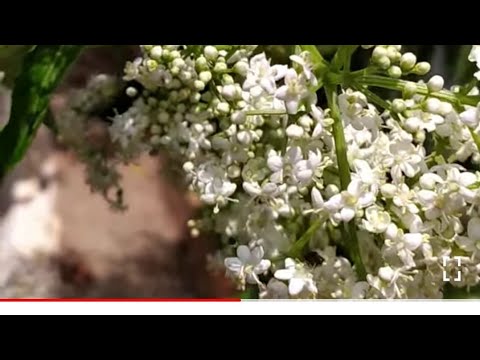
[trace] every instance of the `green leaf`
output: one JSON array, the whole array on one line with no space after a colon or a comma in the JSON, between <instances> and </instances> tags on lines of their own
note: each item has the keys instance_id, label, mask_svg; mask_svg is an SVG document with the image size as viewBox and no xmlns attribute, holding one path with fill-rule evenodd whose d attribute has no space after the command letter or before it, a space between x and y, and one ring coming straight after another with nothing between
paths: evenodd
<instances>
[{"instance_id":1,"label":"green leaf","mask_svg":"<svg viewBox=\"0 0 480 360\"><path fill-rule=\"evenodd\" d=\"M78 56L84 46L78 45L39 45L25 56L20 73L15 82L12 97L12 107L9 121L0 134L0 179L21 160L32 141L47 112L50 96L60 82L69 66Z\"/></svg>"}]
</instances>

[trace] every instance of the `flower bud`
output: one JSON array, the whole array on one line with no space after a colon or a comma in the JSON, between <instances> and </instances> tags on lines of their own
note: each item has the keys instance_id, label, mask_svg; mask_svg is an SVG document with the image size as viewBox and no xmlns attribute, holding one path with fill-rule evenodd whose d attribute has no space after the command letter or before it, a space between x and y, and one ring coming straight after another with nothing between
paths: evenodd
<instances>
[{"instance_id":1,"label":"flower bud","mask_svg":"<svg viewBox=\"0 0 480 360\"><path fill-rule=\"evenodd\" d=\"M241 172L241 170L239 166L237 165L232 165L227 168L227 175L231 178L236 178L240 176Z\"/></svg>"},{"instance_id":2,"label":"flower bud","mask_svg":"<svg viewBox=\"0 0 480 360\"><path fill-rule=\"evenodd\" d=\"M128 87L126 90L126 95L130 97L134 97L137 96L138 92L136 88L132 87Z\"/></svg>"},{"instance_id":3,"label":"flower bud","mask_svg":"<svg viewBox=\"0 0 480 360\"><path fill-rule=\"evenodd\" d=\"M432 76L427 83L427 86L430 92L437 92L443 89L444 85L444 78L438 75L434 75L436 76Z\"/></svg>"},{"instance_id":4,"label":"flower bud","mask_svg":"<svg viewBox=\"0 0 480 360\"><path fill-rule=\"evenodd\" d=\"M195 80L194 83L194 87L199 91L201 91L205 89L205 83L203 81L199 80Z\"/></svg>"},{"instance_id":5,"label":"flower bud","mask_svg":"<svg viewBox=\"0 0 480 360\"><path fill-rule=\"evenodd\" d=\"M450 103L446 102L441 102L440 108L438 113L444 116L445 116L449 114L453 111L453 107Z\"/></svg>"},{"instance_id":6,"label":"flower bud","mask_svg":"<svg viewBox=\"0 0 480 360\"><path fill-rule=\"evenodd\" d=\"M215 61L217 58L219 54L218 55L218 51L216 47L209 45L204 48L204 54L206 59L211 61Z\"/></svg>"},{"instance_id":7,"label":"flower bud","mask_svg":"<svg viewBox=\"0 0 480 360\"><path fill-rule=\"evenodd\" d=\"M189 172L193 171L194 169L194 164L192 162L188 161L184 163L183 166L184 171Z\"/></svg>"},{"instance_id":8,"label":"flower bud","mask_svg":"<svg viewBox=\"0 0 480 360\"><path fill-rule=\"evenodd\" d=\"M380 68L385 70L389 68L391 64L391 63L390 59L386 56L383 56L376 61L377 64Z\"/></svg>"},{"instance_id":9,"label":"flower bud","mask_svg":"<svg viewBox=\"0 0 480 360\"><path fill-rule=\"evenodd\" d=\"M232 113L231 118L232 122L236 124L242 124L244 123L246 119L246 115L245 112L241 111L234 111L236 112Z\"/></svg>"},{"instance_id":10,"label":"flower bud","mask_svg":"<svg viewBox=\"0 0 480 360\"><path fill-rule=\"evenodd\" d=\"M303 128L297 125L293 124L289 126L288 126L286 130L286 133L288 137L296 139L300 138L303 136L304 132Z\"/></svg>"},{"instance_id":11,"label":"flower bud","mask_svg":"<svg viewBox=\"0 0 480 360\"><path fill-rule=\"evenodd\" d=\"M393 65L395 66L391 66L388 70L388 75L393 78L400 78L402 76L402 72L401 67Z\"/></svg>"},{"instance_id":12,"label":"flower bud","mask_svg":"<svg viewBox=\"0 0 480 360\"><path fill-rule=\"evenodd\" d=\"M233 77L231 75L227 74L223 74L222 79L222 84L225 85L233 85L235 83Z\"/></svg>"},{"instance_id":13,"label":"flower bud","mask_svg":"<svg viewBox=\"0 0 480 360\"><path fill-rule=\"evenodd\" d=\"M427 74L431 69L431 65L427 62L420 62L414 67L413 72L416 74L422 76Z\"/></svg>"},{"instance_id":14,"label":"flower bud","mask_svg":"<svg viewBox=\"0 0 480 360\"><path fill-rule=\"evenodd\" d=\"M407 82L404 87L403 92L403 97L407 99L413 97L417 92L417 86L415 83L411 82Z\"/></svg>"},{"instance_id":15,"label":"flower bud","mask_svg":"<svg viewBox=\"0 0 480 360\"><path fill-rule=\"evenodd\" d=\"M196 59L195 64L196 69L201 72L202 71L208 70L208 63L206 58L202 56L201 56Z\"/></svg>"},{"instance_id":16,"label":"flower bud","mask_svg":"<svg viewBox=\"0 0 480 360\"><path fill-rule=\"evenodd\" d=\"M401 99L394 99L392 103L392 110L397 113L401 113L406 110L406 106L405 101L404 101Z\"/></svg>"},{"instance_id":17,"label":"flower bud","mask_svg":"<svg viewBox=\"0 0 480 360\"><path fill-rule=\"evenodd\" d=\"M385 47L381 46L376 46L373 51L372 55L372 59L374 62L378 62L379 59L383 57L387 56L387 50Z\"/></svg>"},{"instance_id":18,"label":"flower bud","mask_svg":"<svg viewBox=\"0 0 480 360\"><path fill-rule=\"evenodd\" d=\"M441 106L441 102L439 99L435 98L428 98L426 102L425 107L426 111L436 114L439 112Z\"/></svg>"},{"instance_id":19,"label":"flower bud","mask_svg":"<svg viewBox=\"0 0 480 360\"><path fill-rule=\"evenodd\" d=\"M340 191L338 187L336 185L332 184L328 184L325 189L325 193L328 198L330 198L335 195L339 193Z\"/></svg>"},{"instance_id":20,"label":"flower bud","mask_svg":"<svg viewBox=\"0 0 480 360\"><path fill-rule=\"evenodd\" d=\"M240 61L236 63L233 68L234 72L242 76L246 76L246 75L248 71L249 67L248 63L244 61Z\"/></svg>"},{"instance_id":21,"label":"flower bud","mask_svg":"<svg viewBox=\"0 0 480 360\"><path fill-rule=\"evenodd\" d=\"M159 61L161 61L162 56L163 54L163 50L161 46L156 46L152 47L149 54L152 59Z\"/></svg>"},{"instance_id":22,"label":"flower bud","mask_svg":"<svg viewBox=\"0 0 480 360\"><path fill-rule=\"evenodd\" d=\"M403 71L409 71L413 69L416 63L417 59L415 55L416 54L410 53L412 52L407 52L402 55L400 59L400 66Z\"/></svg>"},{"instance_id":23,"label":"flower bud","mask_svg":"<svg viewBox=\"0 0 480 360\"><path fill-rule=\"evenodd\" d=\"M219 72L223 72L227 70L228 68L226 63L222 62L217 62L214 67L213 71L219 73Z\"/></svg>"},{"instance_id":24,"label":"flower bud","mask_svg":"<svg viewBox=\"0 0 480 360\"><path fill-rule=\"evenodd\" d=\"M387 48L387 53L386 55L388 56L392 63L398 63L401 57L401 53L397 50L395 46L389 45Z\"/></svg>"},{"instance_id":25,"label":"flower bud","mask_svg":"<svg viewBox=\"0 0 480 360\"><path fill-rule=\"evenodd\" d=\"M226 102L220 102L216 107L216 109L220 112L225 114L229 113L230 109L230 105Z\"/></svg>"},{"instance_id":26,"label":"flower bud","mask_svg":"<svg viewBox=\"0 0 480 360\"><path fill-rule=\"evenodd\" d=\"M383 280L383 281L390 282L393 280L394 280L395 273L393 269L391 267L387 266L388 267L381 267L378 272L378 274L379 278Z\"/></svg>"},{"instance_id":27,"label":"flower bud","mask_svg":"<svg viewBox=\"0 0 480 360\"><path fill-rule=\"evenodd\" d=\"M241 132L237 133L237 140L241 143L247 145L248 145L252 142L252 138L249 132L247 131L239 131Z\"/></svg>"}]
</instances>

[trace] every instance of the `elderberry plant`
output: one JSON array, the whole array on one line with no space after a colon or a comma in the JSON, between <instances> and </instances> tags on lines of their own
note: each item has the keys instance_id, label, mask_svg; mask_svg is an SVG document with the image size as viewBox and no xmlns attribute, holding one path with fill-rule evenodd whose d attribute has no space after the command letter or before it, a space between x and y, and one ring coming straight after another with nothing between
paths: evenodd
<instances>
[{"instance_id":1,"label":"elderberry plant","mask_svg":"<svg viewBox=\"0 0 480 360\"><path fill-rule=\"evenodd\" d=\"M178 159L189 189L195 192L205 206L200 215L188 223L194 236L215 234L220 238L221 247L210 259L212 266L220 267L242 290L256 288L260 298L443 298L446 285L468 289L478 284L480 268L480 128L479 71L472 75L470 83L445 88L443 76L430 74L431 66L411 52L402 52L402 45L341 45L330 59L323 56L315 45L296 45L285 63L273 63L262 49L253 45L142 45L141 56L126 64L124 80L132 84L124 90L133 103L128 109L113 116L109 131L113 151L107 158L91 150L79 135L88 109L114 93L114 83L104 76L95 79L72 99L72 105L60 117L59 130L62 137L74 145L88 165L89 183L106 195L112 187L119 193L120 180L115 168L116 163L132 161L144 152L165 151ZM351 60L361 52L370 54L365 67L353 68ZM474 44L467 59L480 67L480 46Z\"/></svg>"}]
</instances>

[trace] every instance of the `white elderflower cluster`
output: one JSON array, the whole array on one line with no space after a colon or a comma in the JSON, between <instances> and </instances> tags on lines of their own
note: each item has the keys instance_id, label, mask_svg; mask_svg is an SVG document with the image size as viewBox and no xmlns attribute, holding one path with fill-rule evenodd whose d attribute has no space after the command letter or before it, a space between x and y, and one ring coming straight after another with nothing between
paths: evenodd
<instances>
[{"instance_id":1,"label":"white elderflower cluster","mask_svg":"<svg viewBox=\"0 0 480 360\"><path fill-rule=\"evenodd\" d=\"M431 70L428 62L418 62L414 53L402 51L401 45L362 45L363 51L371 51L371 61L366 69L350 70L351 58L359 46L341 46L329 65L314 46L297 46L286 64L274 64L260 47L229 45L143 45L142 56L125 65L125 80L140 83L144 90L127 89L127 94L134 99L130 109L114 116L110 131L111 138L126 159L145 151L165 150L179 157L187 182L205 206L202 216L189 223L193 233L215 233L222 239L222 246L214 259L223 263L226 273L241 289L255 287L262 298L441 298L446 285L469 288L478 284L480 267L480 173L476 171L480 160L480 98L476 87L444 89L444 79L437 74L423 81L402 80L402 76L424 76ZM383 98L374 91L377 87L398 91L398 98ZM479 50L474 45L469 60L478 61Z\"/></svg>"}]
</instances>

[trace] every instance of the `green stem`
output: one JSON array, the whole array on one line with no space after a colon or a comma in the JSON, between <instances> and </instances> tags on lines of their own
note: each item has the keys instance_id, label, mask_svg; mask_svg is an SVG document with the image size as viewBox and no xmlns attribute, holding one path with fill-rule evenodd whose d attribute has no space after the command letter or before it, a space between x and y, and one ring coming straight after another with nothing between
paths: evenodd
<instances>
[{"instance_id":1,"label":"green stem","mask_svg":"<svg viewBox=\"0 0 480 360\"><path fill-rule=\"evenodd\" d=\"M324 222L320 219L319 219L314 222L300 238L300 239L295 242L291 248L288 253L289 256L293 258L299 258L301 255L303 250L315 233L322 224Z\"/></svg>"},{"instance_id":2,"label":"green stem","mask_svg":"<svg viewBox=\"0 0 480 360\"><path fill-rule=\"evenodd\" d=\"M476 106L480 101L480 95L472 96L457 94L447 90L443 90L431 93L425 84L416 84L418 94L423 95L428 95L450 103L459 107L463 107L463 105ZM399 91L403 91L408 81L375 75L366 75L355 78L355 82L364 85Z\"/></svg>"},{"instance_id":3,"label":"green stem","mask_svg":"<svg viewBox=\"0 0 480 360\"><path fill-rule=\"evenodd\" d=\"M326 92L328 104L331 111L331 115L334 120L333 127L333 135L335 144L335 148L340 176L340 181L342 190L346 190L351 180L350 171L347 155L347 147L340 112L338 107L337 98L338 96L336 86L332 85L326 85ZM353 219L346 226L342 228L345 238L349 239L347 248L349 255L355 266L358 275L361 280L364 280L366 276L366 272L361 257L357 235L356 225Z\"/></svg>"},{"instance_id":4,"label":"green stem","mask_svg":"<svg viewBox=\"0 0 480 360\"><path fill-rule=\"evenodd\" d=\"M283 110L266 109L264 110L250 110L246 112L247 117L248 116L259 115L271 116L274 115L286 115L287 113Z\"/></svg>"},{"instance_id":5,"label":"green stem","mask_svg":"<svg viewBox=\"0 0 480 360\"><path fill-rule=\"evenodd\" d=\"M350 71L351 57L358 47L358 45L345 45L339 47L332 61L331 69L334 71L338 71L343 68L343 73L348 74Z\"/></svg>"},{"instance_id":6,"label":"green stem","mask_svg":"<svg viewBox=\"0 0 480 360\"><path fill-rule=\"evenodd\" d=\"M339 109L337 103L337 99L338 95L336 91L336 87L331 85L326 85L326 92L328 104L331 111L332 118L334 119L333 128L333 133L335 144L335 148L337 159L340 176L340 181L342 189L345 190L348 186L351 180L350 171L347 155L347 150L345 137Z\"/></svg>"}]
</instances>

